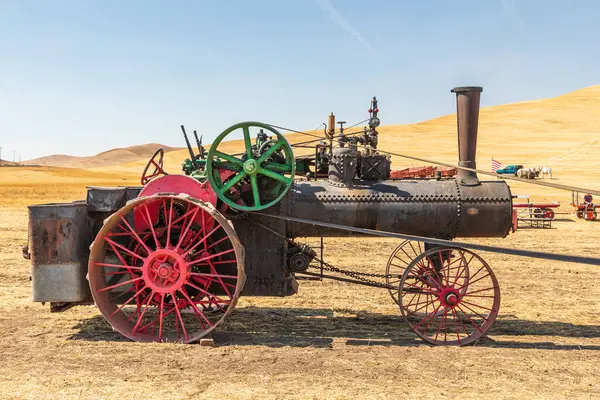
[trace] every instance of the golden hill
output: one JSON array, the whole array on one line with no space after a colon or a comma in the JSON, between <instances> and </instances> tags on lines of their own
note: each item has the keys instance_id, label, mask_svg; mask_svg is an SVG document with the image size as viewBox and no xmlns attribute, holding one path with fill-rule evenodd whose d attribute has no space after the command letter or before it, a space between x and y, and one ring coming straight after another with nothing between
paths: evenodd
<instances>
[{"instance_id":1,"label":"golden hill","mask_svg":"<svg viewBox=\"0 0 600 400\"><path fill-rule=\"evenodd\" d=\"M125 163L150 157L158 147L162 147L167 151L177 149L171 147L155 143L146 144L114 149L102 152L94 156L82 157L58 154L25 161L24 164L30 165L43 166L74 168L96 168Z\"/></svg>"},{"instance_id":2,"label":"golden hill","mask_svg":"<svg viewBox=\"0 0 600 400\"><path fill-rule=\"evenodd\" d=\"M557 97L482 108L480 114L477 160L479 169L491 171L491 157L505 164L522 164L527 167L546 166L553 168L554 182L599 189L600 185L597 178L596 168L600 163L600 101L600 84ZM458 158L456 120L456 114L451 114L415 124L381 126L379 149L397 153L437 160L449 163L456 163ZM528 194L538 199L557 200L568 203L569 193L515 182L511 184L515 193ZM179 172L182 161L189 156L186 148L169 152L165 156L165 169L172 172ZM141 171L147 160L143 159L107 168L111 171ZM422 163L393 155L392 160L393 168L424 165ZM222 144L224 150L232 153L242 151L242 140L236 140ZM312 139L307 135L295 134L286 135L291 144Z\"/></svg>"},{"instance_id":3,"label":"golden hill","mask_svg":"<svg viewBox=\"0 0 600 400\"><path fill-rule=\"evenodd\" d=\"M480 114L477 160L479 169L491 170L491 157L505 164L522 164L527 167L548 166L553 169L554 182L598 189L600 185L597 178L596 168L600 163L600 112L600 84L550 99L536 100L482 108ZM388 151L450 163L457 163L457 147L456 114L451 114L415 124L380 126L380 149ZM52 156L30 161L42 164L40 160L60 160L45 164L86 168L91 172L98 173L103 172L125 176L139 175L150 156L161 144L147 144L121 149L116 149L90 157ZM528 194L537 199L557 200L568 204L570 193L515 182L510 184L516 194ZM182 161L189 156L186 148L175 149L164 146L165 150L165 169L170 173L180 173ZM422 163L393 155L392 168L424 165ZM242 150L242 140L235 140L221 144L221 151L236 153ZM310 140L310 136L294 133L286 136L291 143ZM299 154L310 150L300 149ZM330 110L324 110L325 117ZM495 179L481 176L482 179Z\"/></svg>"}]
</instances>

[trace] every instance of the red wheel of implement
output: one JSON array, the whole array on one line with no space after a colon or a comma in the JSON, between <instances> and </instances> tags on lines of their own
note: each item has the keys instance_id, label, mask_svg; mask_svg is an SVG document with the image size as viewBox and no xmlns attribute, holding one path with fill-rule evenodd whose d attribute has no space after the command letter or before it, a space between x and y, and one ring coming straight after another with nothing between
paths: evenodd
<instances>
[{"instance_id":1,"label":"red wheel of implement","mask_svg":"<svg viewBox=\"0 0 600 400\"><path fill-rule=\"evenodd\" d=\"M155 195L133 200L106 220L91 247L88 278L95 303L109 323L124 336L136 341L179 342L189 343L196 341L210 332L232 312L245 281L244 266L244 250L232 226L212 205L185 195Z\"/></svg>"},{"instance_id":2,"label":"red wheel of implement","mask_svg":"<svg viewBox=\"0 0 600 400\"><path fill-rule=\"evenodd\" d=\"M408 267L412 261L424 251L424 245L420 242L417 241L405 240L394 250L389 259L386 268L386 285L388 286L388 290L393 300L399 305L398 289L402 274Z\"/></svg>"},{"instance_id":3,"label":"red wheel of implement","mask_svg":"<svg viewBox=\"0 0 600 400\"><path fill-rule=\"evenodd\" d=\"M555 214L553 210L551 209L545 209L543 210L544 214L544 218L549 219L550 219L554 218Z\"/></svg>"},{"instance_id":4,"label":"red wheel of implement","mask_svg":"<svg viewBox=\"0 0 600 400\"><path fill-rule=\"evenodd\" d=\"M154 178L160 175L169 175L164 171L163 166L164 150L160 147L153 155L150 159L146 165L141 178L141 184L145 185L149 182ZM148 171L152 165L154 167L154 171L148 175Z\"/></svg>"},{"instance_id":5,"label":"red wheel of implement","mask_svg":"<svg viewBox=\"0 0 600 400\"><path fill-rule=\"evenodd\" d=\"M481 257L466 249L450 247L438 247L427 251L418 256L404 272L400 285L400 310L416 334L429 343L449 345L466 345L482 337L494 322L498 314L500 302L500 295L498 283L490 267Z\"/></svg>"}]
</instances>

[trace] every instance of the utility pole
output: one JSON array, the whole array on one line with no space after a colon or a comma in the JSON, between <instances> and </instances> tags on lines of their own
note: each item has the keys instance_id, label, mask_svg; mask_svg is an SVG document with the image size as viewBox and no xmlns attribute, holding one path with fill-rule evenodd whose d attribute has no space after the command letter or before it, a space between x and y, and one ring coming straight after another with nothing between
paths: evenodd
<instances>
[{"instance_id":1,"label":"utility pole","mask_svg":"<svg viewBox=\"0 0 600 400\"><path fill-rule=\"evenodd\" d=\"M2 148L0 145L0 166L2 162L1 153Z\"/></svg>"},{"instance_id":2,"label":"utility pole","mask_svg":"<svg viewBox=\"0 0 600 400\"><path fill-rule=\"evenodd\" d=\"M15 155L16 151L14 149L13 151L13 163L15 163Z\"/></svg>"}]
</instances>

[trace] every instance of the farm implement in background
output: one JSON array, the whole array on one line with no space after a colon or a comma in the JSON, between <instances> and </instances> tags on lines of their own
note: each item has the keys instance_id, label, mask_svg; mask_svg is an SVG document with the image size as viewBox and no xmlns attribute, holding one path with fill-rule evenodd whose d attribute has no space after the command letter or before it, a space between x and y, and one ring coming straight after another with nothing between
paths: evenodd
<instances>
[{"instance_id":1,"label":"farm implement in background","mask_svg":"<svg viewBox=\"0 0 600 400\"><path fill-rule=\"evenodd\" d=\"M214 140L207 153L197 138L198 152L194 151L182 126L190 156L182 165L183 175L165 173L162 148L150 159L142 175L140 187L89 187L85 201L29 205L29 242L23 250L25 258L31 258L33 302L49 302L51 311L62 311L76 305L95 304L112 327L130 340L191 343L205 337L233 312L240 295L286 296L298 293L298 277L328 278L387 290L415 334L431 344L466 345L484 336L496 319L500 305L500 288L492 268L475 250L561 261L600 265L599 258L539 252L459 242L454 238L506 237L512 228L513 196L505 180L480 180L477 174L499 176L494 173L477 170L475 160L481 87L457 87L451 91L456 94L459 162L458 166L378 149L378 99L372 98L367 126L354 132L336 131L335 116L331 114L322 137L290 145L278 129L299 132L259 122L244 122L229 127ZM380 275L344 269L327 262L323 256L323 237L350 235L392 237L402 240ZM445 179L390 179L391 155L456 169L456 175ZM221 144L239 133L243 136L244 151L234 154ZM295 158L293 149L313 144L314 155ZM299 238L321 238L321 248L312 248ZM535 184L572 190L570 186L538 182ZM506 178L525 182L519 177Z\"/></svg>"},{"instance_id":2,"label":"farm implement in background","mask_svg":"<svg viewBox=\"0 0 600 400\"><path fill-rule=\"evenodd\" d=\"M528 202L518 203L513 202L513 232L517 230L521 222L524 226L534 228L551 228L551 224L555 217L555 209L561 206L558 202L548 202L544 203L534 202L530 202L529 196L513 196L513 198L526 198Z\"/></svg>"},{"instance_id":3,"label":"farm implement in background","mask_svg":"<svg viewBox=\"0 0 600 400\"><path fill-rule=\"evenodd\" d=\"M592 194L588 193L584 195L580 195L579 191L572 191L571 206L575 207L576 216L580 219L583 219L587 221L596 221L598 212L597 210L600 206L600 205L594 203Z\"/></svg>"}]
</instances>

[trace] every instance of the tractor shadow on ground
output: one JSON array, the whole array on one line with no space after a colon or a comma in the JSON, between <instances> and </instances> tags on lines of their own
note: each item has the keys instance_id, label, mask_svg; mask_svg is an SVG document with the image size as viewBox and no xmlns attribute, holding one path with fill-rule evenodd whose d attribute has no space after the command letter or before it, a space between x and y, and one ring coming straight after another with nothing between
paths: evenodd
<instances>
[{"instance_id":1,"label":"tractor shadow on ground","mask_svg":"<svg viewBox=\"0 0 600 400\"><path fill-rule=\"evenodd\" d=\"M428 345L412 332L404 319L398 315L377 314L354 310L344 310L293 308L246 307L238 309L211 335L217 346L234 346L301 347L332 348L334 341L353 346L392 346L407 347ZM543 336L569 338L600 338L600 325L580 325L551 321L531 321L519 319L510 315L500 315L488 333L492 337L483 339L472 345L480 347L559 350L593 350L600 351L600 345L555 344L551 341L531 341L532 338ZM74 328L79 331L69 339L73 340L100 341L129 341L113 330L103 318L99 316L79 322Z\"/></svg>"}]
</instances>

